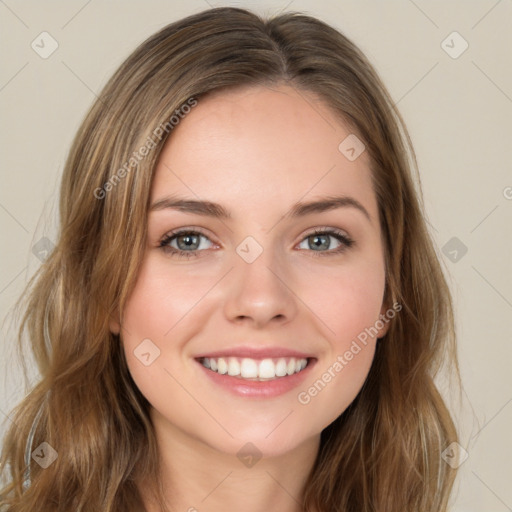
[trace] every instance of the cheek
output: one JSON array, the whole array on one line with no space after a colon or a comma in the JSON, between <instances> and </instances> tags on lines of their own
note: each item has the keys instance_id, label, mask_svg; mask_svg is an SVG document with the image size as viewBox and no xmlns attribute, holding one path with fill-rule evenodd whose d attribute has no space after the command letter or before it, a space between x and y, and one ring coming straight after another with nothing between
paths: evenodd
<instances>
[{"instance_id":1,"label":"cheek","mask_svg":"<svg viewBox=\"0 0 512 512\"><path fill-rule=\"evenodd\" d=\"M373 360L378 332L376 325L381 311L385 282L385 271L382 261L363 262L314 276L315 286L303 285L303 290L307 297L308 304L314 304L313 309L321 320L326 342L324 356L317 363L313 378L300 389L297 398L300 407L317 417L322 429L333 421L350 405L358 394L366 379Z\"/></svg>"},{"instance_id":2,"label":"cheek","mask_svg":"<svg viewBox=\"0 0 512 512\"><path fill-rule=\"evenodd\" d=\"M336 353L330 360L322 362L322 366L316 369L315 377L299 391L296 398L302 415L315 418L315 423L311 425L311 433L321 431L341 415L354 400L360 391L369 373L375 350L375 340L365 345L357 342L348 345L347 350Z\"/></svg>"},{"instance_id":3,"label":"cheek","mask_svg":"<svg viewBox=\"0 0 512 512\"><path fill-rule=\"evenodd\" d=\"M134 288L124 307L121 329L121 337L129 370L137 386L151 403L164 409L169 396L173 396L173 402L183 408L191 401L177 381L173 379L173 375L177 375L185 365L190 364L183 349L189 339L201 330L202 323L195 318L201 313L201 299L218 279L218 274L202 275L184 274L184 267L177 265L174 272L169 271L170 265L163 260L150 254L143 262Z\"/></svg>"},{"instance_id":4,"label":"cheek","mask_svg":"<svg viewBox=\"0 0 512 512\"><path fill-rule=\"evenodd\" d=\"M302 290L305 301L317 315L324 325L325 338L331 343L331 348L339 352L348 349L352 340L357 338L362 332L362 339L366 331L374 326L378 319L381 311L385 284L385 272L382 261L370 260L366 262L362 261L355 265L341 266L337 269L327 269L312 276L302 283Z\"/></svg>"},{"instance_id":5,"label":"cheek","mask_svg":"<svg viewBox=\"0 0 512 512\"><path fill-rule=\"evenodd\" d=\"M340 287L326 300L322 318L329 327L329 333L325 336L326 342L324 355L317 362L311 379L299 389L296 398L302 413L315 418L315 423L311 425L311 434L326 427L346 410L359 393L368 375L374 357L377 340L377 332L374 327L380 312L382 296L380 282L377 286L361 282L354 278L352 285Z\"/></svg>"},{"instance_id":6,"label":"cheek","mask_svg":"<svg viewBox=\"0 0 512 512\"><path fill-rule=\"evenodd\" d=\"M186 407L186 400L183 396L183 391L173 378L174 372L173 364L178 364L179 351L175 350L176 345L169 351L169 344L175 327L189 310L186 287L174 283L149 261L144 261L135 286L124 307L121 330L121 338L129 371L137 387L150 403L159 410L165 410L169 407L168 398L172 396L174 406L181 408Z\"/></svg>"},{"instance_id":7,"label":"cheek","mask_svg":"<svg viewBox=\"0 0 512 512\"><path fill-rule=\"evenodd\" d=\"M139 342L145 338L151 338L158 346L165 346L172 334L175 327L185 325L180 323L194 310L201 298L213 284L215 276L208 278L201 276L188 275L184 278L183 269L178 269L175 275L169 273L169 266L155 258L150 256L144 261L133 291L125 306L123 317L123 326L125 333L125 339L131 343Z\"/></svg>"}]
</instances>

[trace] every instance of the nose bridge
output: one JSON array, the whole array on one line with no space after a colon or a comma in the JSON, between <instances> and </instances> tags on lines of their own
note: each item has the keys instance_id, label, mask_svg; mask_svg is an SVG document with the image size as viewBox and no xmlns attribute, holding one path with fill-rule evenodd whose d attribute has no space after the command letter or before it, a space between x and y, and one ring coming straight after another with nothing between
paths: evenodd
<instances>
[{"instance_id":1,"label":"nose bridge","mask_svg":"<svg viewBox=\"0 0 512 512\"><path fill-rule=\"evenodd\" d=\"M251 319L255 324L263 325L274 319L282 321L290 320L296 313L296 305L294 296L287 284L287 270L284 263L270 247L264 247L251 237L247 237L237 248L234 258L234 268L229 281L225 304L225 313L229 320Z\"/></svg>"}]
</instances>

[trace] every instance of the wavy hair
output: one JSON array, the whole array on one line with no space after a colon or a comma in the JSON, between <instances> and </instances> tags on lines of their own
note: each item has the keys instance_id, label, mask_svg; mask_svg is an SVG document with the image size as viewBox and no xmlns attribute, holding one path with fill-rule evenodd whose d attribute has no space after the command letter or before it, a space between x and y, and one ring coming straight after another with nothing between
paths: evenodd
<instances>
[{"instance_id":1,"label":"wavy hair","mask_svg":"<svg viewBox=\"0 0 512 512\"><path fill-rule=\"evenodd\" d=\"M74 139L64 169L60 192L58 240L54 249L29 282L22 298L23 313L18 334L19 347L27 338L41 374L38 382L12 413L13 424L6 433L1 460L7 479L0 495L1 510L9 512L90 512L132 512L145 510L139 488L142 478L159 482L158 450L147 403L129 374L120 339L109 331L110 316L121 313L136 280L145 248L149 194L157 160L171 128L159 139L155 134L193 98L199 102L207 93L233 87L283 84L317 95L366 144L385 247L386 279L385 302L402 304L402 310L392 321L386 336L379 342L366 383L348 409L322 432L319 452L301 498L304 512L441 512L446 510L456 472L440 458L443 450L457 438L455 424L433 380L446 361L458 376L452 299L436 250L427 228L415 154L406 127L391 98L368 59L347 37L326 23L301 13L289 12L266 19L240 8L215 8L186 17L167 26L141 44L116 71L88 112ZM45 441L59 454L55 462L44 470L30 454ZM153 144L143 157L126 166L151 138ZM162 510L166 510L161 483L154 490Z\"/></svg>"}]
</instances>

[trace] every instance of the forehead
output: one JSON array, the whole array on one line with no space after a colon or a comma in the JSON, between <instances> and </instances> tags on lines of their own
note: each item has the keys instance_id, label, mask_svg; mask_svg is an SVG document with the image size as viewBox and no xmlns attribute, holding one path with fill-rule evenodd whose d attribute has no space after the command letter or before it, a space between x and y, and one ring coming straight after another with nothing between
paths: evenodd
<instances>
[{"instance_id":1,"label":"forehead","mask_svg":"<svg viewBox=\"0 0 512 512\"><path fill-rule=\"evenodd\" d=\"M357 197L376 218L377 207L371 180L368 155L364 152L352 162L338 147L352 132L327 105L314 95L286 85L271 87L260 86L219 91L198 100L198 104L174 128L162 151L155 173L152 191L152 202L167 194L176 194L205 199L229 205L231 210L245 211L252 207L292 204L301 199L312 199L316 196L344 194Z\"/></svg>"}]
</instances>

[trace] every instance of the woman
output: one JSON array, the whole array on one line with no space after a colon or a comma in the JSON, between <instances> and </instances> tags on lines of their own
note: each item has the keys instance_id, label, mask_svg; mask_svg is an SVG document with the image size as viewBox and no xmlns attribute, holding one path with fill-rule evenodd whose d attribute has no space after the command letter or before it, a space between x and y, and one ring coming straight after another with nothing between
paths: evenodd
<instances>
[{"instance_id":1,"label":"woman","mask_svg":"<svg viewBox=\"0 0 512 512\"><path fill-rule=\"evenodd\" d=\"M407 131L380 79L357 47L339 32L313 17L290 13L266 20L240 8L215 8L173 23L148 39L119 68L96 101L77 134L64 171L60 199L61 230L57 246L30 283L22 333L27 330L42 378L16 411L13 426L6 436L2 461L9 464L11 481L0 494L5 511L159 511L168 510L399 511L444 512L456 472L440 458L444 449L457 439L454 423L433 381L441 360L451 359L456 370L451 298L426 226L411 170L416 162Z\"/></svg>"}]
</instances>

